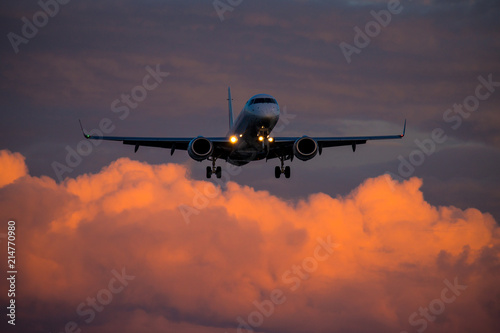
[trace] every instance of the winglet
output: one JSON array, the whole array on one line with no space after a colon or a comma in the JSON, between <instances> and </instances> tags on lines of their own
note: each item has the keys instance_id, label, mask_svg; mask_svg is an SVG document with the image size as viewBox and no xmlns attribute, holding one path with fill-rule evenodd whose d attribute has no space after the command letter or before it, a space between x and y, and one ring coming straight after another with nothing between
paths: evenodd
<instances>
[{"instance_id":1,"label":"winglet","mask_svg":"<svg viewBox=\"0 0 500 333\"><path fill-rule=\"evenodd\" d=\"M229 129L231 130L233 126L233 116L232 101L230 87L228 87L228 100L229 118Z\"/></svg>"},{"instance_id":2,"label":"winglet","mask_svg":"<svg viewBox=\"0 0 500 333\"><path fill-rule=\"evenodd\" d=\"M401 136L401 138L405 136L406 124L406 120L405 118L403 133Z\"/></svg>"},{"instance_id":3,"label":"winglet","mask_svg":"<svg viewBox=\"0 0 500 333\"><path fill-rule=\"evenodd\" d=\"M88 139L90 138L90 135L86 134L84 130L80 119L79 120L79 121L82 133L85 138Z\"/></svg>"}]
</instances>

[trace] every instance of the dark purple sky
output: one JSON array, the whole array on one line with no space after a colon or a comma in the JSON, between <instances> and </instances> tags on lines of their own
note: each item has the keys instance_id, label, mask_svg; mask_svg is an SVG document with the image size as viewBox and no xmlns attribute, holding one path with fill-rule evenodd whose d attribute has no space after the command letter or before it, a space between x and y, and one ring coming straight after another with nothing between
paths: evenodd
<instances>
[{"instance_id":1,"label":"dark purple sky","mask_svg":"<svg viewBox=\"0 0 500 333\"><path fill-rule=\"evenodd\" d=\"M408 121L407 137L401 142L376 142L362 147L353 155L347 147L328 150L324 155L306 164L293 162L294 180L288 182L272 180L274 163L256 163L246 168L236 181L283 196L297 198L320 191L333 195L346 193L366 178L388 171L397 174L399 154L407 159L416 146L413 140L429 138L434 127L443 128L449 138L412 174L424 178L424 192L431 202L466 207L473 206L498 216L499 180L497 169L499 164L499 94L496 90L454 131L443 119L444 112L475 92L479 75L500 82L498 1L403 1L387 26L347 62L339 46L343 42L354 46L355 26L365 29L367 23L374 20L370 12L387 9L385 1L244 1L232 11L225 11L221 22L211 2L157 1L96 4L74 1L66 5L26 44L19 44L17 55L7 37L10 32L22 36L23 16L31 19L40 8L35 2L2 3L2 30L5 37L1 45L2 107L1 147L23 153L32 174L57 178L50 164L54 161L64 162L67 144L75 149L81 139L77 119L81 118L88 129L97 127L100 119L109 117L116 125L114 135L173 136L220 135L227 132L226 87L231 85L236 112L252 94L264 92L274 95L282 107L295 116L284 128L282 135L353 135L398 133L406 117ZM106 142L95 149L68 177L96 170L120 156L156 163L170 162L185 163L190 158L182 151L170 159L168 152L145 148L134 155L129 147ZM111 102L141 83L147 73L144 67L157 65L170 75L123 120L111 111ZM193 178L202 179L204 166L193 162Z\"/></svg>"},{"instance_id":2,"label":"dark purple sky","mask_svg":"<svg viewBox=\"0 0 500 333\"><path fill-rule=\"evenodd\" d=\"M231 86L236 114L253 94L266 93L273 95L288 116L282 116L277 136L338 136L399 134L407 118L406 136L403 140L372 142L358 147L354 154L349 147L325 149L322 155L306 163L295 159L292 163L292 178L275 180L273 169L278 161L256 162L248 165L230 179L242 186L266 191L293 205L320 191L333 198L348 195L367 179L389 173L398 180L422 178L421 192L430 205L477 209L500 221L500 131L500 2L492 0L449 1L443 0L402 1L388 18L388 1L349 1L243 1L219 16L212 1L121 1L96 2L73 0L63 6L34 32L24 27L23 16L31 23L41 9L36 1L5 1L0 4L0 28L4 37L0 44L1 102L0 149L23 154L31 177L47 176L60 183L53 165L66 165L67 149L77 149L83 140L77 120L82 120L87 130L98 128L101 119L109 119L113 125L112 136L219 136L227 133L227 87ZM168 150L142 148L134 155L133 147L104 141L61 176L73 179L87 173L96 173L122 156L151 165L167 163L183 164L193 180L203 180L207 163L196 163L182 150L171 156ZM113 112L113 103L143 84L149 66L170 73L122 119L123 112ZM195 322L203 326L232 327L224 318L215 323L205 318ZM379 28L368 32L370 41L355 39L357 27L364 31L374 26ZM360 46L347 59L339 45L355 47ZM371 23L375 21L372 10L388 22L385 27ZM276 322L268 332L285 332L287 327ZM367 325L383 331L389 326L369 321ZM186 316L172 314L169 320L190 321ZM402 168L403 160L414 164L410 170ZM440 131L442 140L433 139L433 132Z\"/></svg>"}]
</instances>

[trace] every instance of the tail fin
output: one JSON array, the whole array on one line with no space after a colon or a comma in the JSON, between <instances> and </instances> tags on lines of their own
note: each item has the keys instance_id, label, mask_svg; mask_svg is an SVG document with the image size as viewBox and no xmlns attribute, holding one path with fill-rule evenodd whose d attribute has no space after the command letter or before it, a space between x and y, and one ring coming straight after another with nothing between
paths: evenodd
<instances>
[{"instance_id":1,"label":"tail fin","mask_svg":"<svg viewBox=\"0 0 500 333\"><path fill-rule=\"evenodd\" d=\"M232 101L230 87L228 87L228 100L229 118L229 128L230 130L233 126L233 116Z\"/></svg>"}]
</instances>

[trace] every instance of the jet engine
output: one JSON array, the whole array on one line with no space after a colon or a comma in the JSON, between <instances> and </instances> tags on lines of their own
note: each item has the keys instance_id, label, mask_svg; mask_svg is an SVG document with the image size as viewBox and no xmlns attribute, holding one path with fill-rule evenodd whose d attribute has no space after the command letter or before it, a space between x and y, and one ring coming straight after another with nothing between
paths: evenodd
<instances>
[{"instance_id":1,"label":"jet engine","mask_svg":"<svg viewBox=\"0 0 500 333\"><path fill-rule=\"evenodd\" d=\"M296 157L302 161L306 161L311 159L317 155L318 149L318 143L313 139L307 136L303 136L295 141L293 148L293 152Z\"/></svg>"},{"instance_id":2,"label":"jet engine","mask_svg":"<svg viewBox=\"0 0 500 333\"><path fill-rule=\"evenodd\" d=\"M203 137L200 136L193 139L189 144L188 149L188 153L191 158L197 161L202 161L206 159L210 156L213 151L213 145L211 141Z\"/></svg>"}]
</instances>

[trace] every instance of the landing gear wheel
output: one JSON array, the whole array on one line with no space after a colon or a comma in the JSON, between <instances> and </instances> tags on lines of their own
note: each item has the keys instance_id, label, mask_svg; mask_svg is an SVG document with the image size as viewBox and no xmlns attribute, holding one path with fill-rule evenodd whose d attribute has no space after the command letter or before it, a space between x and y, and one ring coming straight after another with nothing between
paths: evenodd
<instances>
[{"instance_id":1,"label":"landing gear wheel","mask_svg":"<svg viewBox=\"0 0 500 333\"><path fill-rule=\"evenodd\" d=\"M210 179L212 175L212 168L208 166L207 165L206 172L206 178Z\"/></svg>"},{"instance_id":2,"label":"landing gear wheel","mask_svg":"<svg viewBox=\"0 0 500 333\"><path fill-rule=\"evenodd\" d=\"M216 168L216 172L214 173L216 173L216 177L220 179L222 174L222 170L220 166Z\"/></svg>"},{"instance_id":3,"label":"landing gear wheel","mask_svg":"<svg viewBox=\"0 0 500 333\"><path fill-rule=\"evenodd\" d=\"M290 166L286 166L284 172L286 178L290 178L291 173L291 169Z\"/></svg>"},{"instance_id":4,"label":"landing gear wheel","mask_svg":"<svg viewBox=\"0 0 500 333\"><path fill-rule=\"evenodd\" d=\"M279 179L281 175L281 168L277 166L275 168L275 178Z\"/></svg>"}]
</instances>

